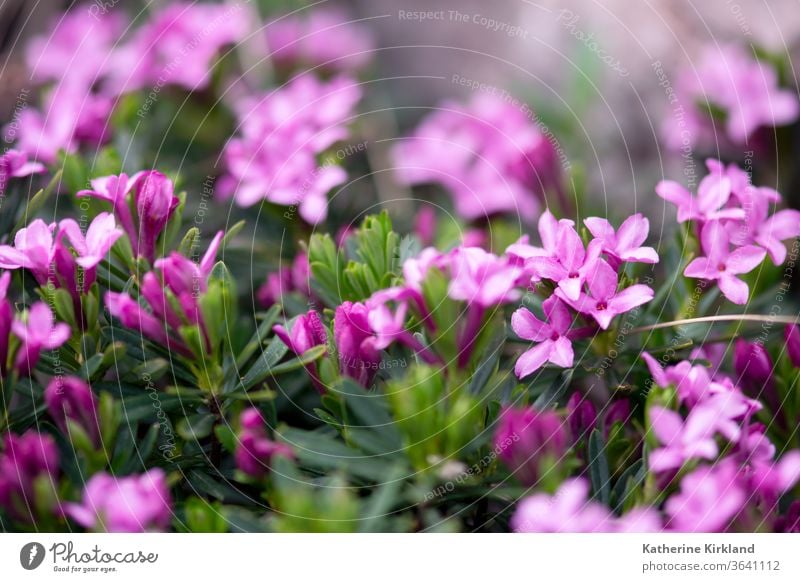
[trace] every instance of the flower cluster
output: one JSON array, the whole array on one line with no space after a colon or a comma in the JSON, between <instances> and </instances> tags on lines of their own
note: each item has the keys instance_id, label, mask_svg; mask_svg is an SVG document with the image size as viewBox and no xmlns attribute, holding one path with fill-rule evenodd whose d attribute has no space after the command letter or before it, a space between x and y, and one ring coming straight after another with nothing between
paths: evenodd
<instances>
[{"instance_id":1,"label":"flower cluster","mask_svg":"<svg viewBox=\"0 0 800 582\"><path fill-rule=\"evenodd\" d=\"M800 211L787 209L772 213L773 207L781 202L781 195L772 188L752 186L749 174L734 164L726 166L714 159L706 161L709 173L700 183L696 197L675 181L661 181L655 189L660 196L677 207L678 222L692 221L698 230L703 256L694 259L685 269L684 276L717 282L720 290L729 300L738 305L748 303L749 286L739 277L756 269L768 254L775 265L781 265L786 257L785 240L800 236Z\"/></svg>"}]
</instances>

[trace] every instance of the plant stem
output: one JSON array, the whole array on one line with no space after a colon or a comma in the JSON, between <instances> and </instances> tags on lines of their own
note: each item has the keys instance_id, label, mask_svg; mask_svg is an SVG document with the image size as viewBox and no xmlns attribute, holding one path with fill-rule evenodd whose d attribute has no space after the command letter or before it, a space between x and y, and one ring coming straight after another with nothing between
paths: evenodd
<instances>
[{"instance_id":1,"label":"plant stem","mask_svg":"<svg viewBox=\"0 0 800 582\"><path fill-rule=\"evenodd\" d=\"M697 318L683 319L634 328L630 333L639 333L659 329L697 323L710 323L726 321L753 322L765 322L791 325L800 323L800 316L774 316L758 315L740 314L738 315L725 315L701 317Z\"/></svg>"}]
</instances>

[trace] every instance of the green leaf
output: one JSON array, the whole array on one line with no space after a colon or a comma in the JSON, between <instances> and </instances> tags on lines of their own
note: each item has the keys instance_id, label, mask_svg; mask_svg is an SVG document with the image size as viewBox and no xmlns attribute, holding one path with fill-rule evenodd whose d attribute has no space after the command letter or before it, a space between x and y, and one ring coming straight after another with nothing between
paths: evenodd
<instances>
[{"instance_id":1,"label":"green leaf","mask_svg":"<svg viewBox=\"0 0 800 582\"><path fill-rule=\"evenodd\" d=\"M200 440L206 438L211 434L216 418L213 414L207 413L189 416L182 419L177 423L176 430L177 434L186 441Z\"/></svg>"},{"instance_id":2,"label":"green leaf","mask_svg":"<svg viewBox=\"0 0 800 582\"><path fill-rule=\"evenodd\" d=\"M590 435L588 444L589 466L590 476L594 498L600 500L603 504L608 505L610 501L610 477L608 461L605 449L605 445L602 434L597 428Z\"/></svg>"},{"instance_id":3,"label":"green leaf","mask_svg":"<svg viewBox=\"0 0 800 582\"><path fill-rule=\"evenodd\" d=\"M571 383L574 372L574 369L567 369L559 375L555 381L547 388L543 392L534 402L533 406L539 410L543 410L548 408L557 406L559 401L563 396Z\"/></svg>"}]
</instances>

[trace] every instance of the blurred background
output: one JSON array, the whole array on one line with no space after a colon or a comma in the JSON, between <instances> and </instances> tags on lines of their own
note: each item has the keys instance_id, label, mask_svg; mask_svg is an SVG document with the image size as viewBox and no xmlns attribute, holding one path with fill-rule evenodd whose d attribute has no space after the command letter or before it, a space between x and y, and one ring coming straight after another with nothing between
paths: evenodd
<instances>
[{"instance_id":1,"label":"blurred background","mask_svg":"<svg viewBox=\"0 0 800 582\"><path fill-rule=\"evenodd\" d=\"M580 151L580 163L594 196L626 204L631 209L658 203L652 188L660 177L679 174L682 161L659 146L659 122L670 110L663 78L656 73L659 64L668 77L682 67L690 66L703 46L733 41L758 44L776 52L800 55L800 23L797 0L718 0L712 3L677 0L646 0L639 3L621 0L541 0L537 2L522 0L357 0L338 2L318 2L342 7L372 31L377 48L367 107L394 109L382 122L387 134L411 128L429 108L444 98L467 99L481 85L507 90L529 103L557 136L568 156ZM0 86L0 115L8 120L20 92L28 85L21 48L29 37L46 31L50 22L75 2L52 0L4 0L0 6L0 35L2 39L2 82ZM263 15L281 14L311 4L302 2L254 0ZM95 0L113 10L118 2L132 15L160 5L164 1ZM381 155L371 162L379 165Z\"/></svg>"}]
</instances>

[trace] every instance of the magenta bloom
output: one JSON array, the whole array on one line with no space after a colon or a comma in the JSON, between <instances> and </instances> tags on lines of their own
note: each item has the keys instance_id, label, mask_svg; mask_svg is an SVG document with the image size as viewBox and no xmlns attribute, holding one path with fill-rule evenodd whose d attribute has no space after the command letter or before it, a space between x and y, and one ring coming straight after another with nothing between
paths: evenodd
<instances>
[{"instance_id":1,"label":"magenta bloom","mask_svg":"<svg viewBox=\"0 0 800 582\"><path fill-rule=\"evenodd\" d=\"M596 409L594 405L587 397L576 391L572 394L567 403L567 421L569 425L573 443L578 443L582 438L587 438L598 422L598 417Z\"/></svg>"},{"instance_id":2,"label":"magenta bloom","mask_svg":"<svg viewBox=\"0 0 800 582\"><path fill-rule=\"evenodd\" d=\"M115 533L131 533L163 531L168 527L171 519L171 498L164 472L157 468L140 475L117 477L104 473L95 474L86 485L81 503L64 503L64 513L82 526L93 531Z\"/></svg>"},{"instance_id":3,"label":"magenta bloom","mask_svg":"<svg viewBox=\"0 0 800 582\"><path fill-rule=\"evenodd\" d=\"M567 303L582 313L592 316L603 330L608 329L613 318L652 300L654 292L650 287L640 284L633 285L617 292L618 278L616 271L603 260L597 260L586 277L589 295L581 292L577 300L571 301L563 295L561 287L556 291Z\"/></svg>"},{"instance_id":4,"label":"magenta bloom","mask_svg":"<svg viewBox=\"0 0 800 582\"><path fill-rule=\"evenodd\" d=\"M155 12L151 19L136 31L131 39L115 48L109 60L109 78L106 88L116 95L154 86L177 85L191 91L204 90L210 83L215 62L226 46L235 44L246 37L249 28L247 20L248 14L241 6L207 3L170 2Z\"/></svg>"},{"instance_id":5,"label":"magenta bloom","mask_svg":"<svg viewBox=\"0 0 800 582\"><path fill-rule=\"evenodd\" d=\"M787 325L784 330L784 334L787 354L794 367L800 368L800 326L796 325Z\"/></svg>"},{"instance_id":6,"label":"magenta bloom","mask_svg":"<svg viewBox=\"0 0 800 582\"><path fill-rule=\"evenodd\" d=\"M314 7L302 13L292 13L278 18L266 26L267 43L272 57L280 67L297 69L321 67L322 70L335 71L355 71L369 64L374 48L374 42L369 29L352 21L348 14L338 9L325 6Z\"/></svg>"},{"instance_id":7,"label":"magenta bloom","mask_svg":"<svg viewBox=\"0 0 800 582\"><path fill-rule=\"evenodd\" d=\"M676 206L677 210L677 219L680 223L690 220L703 222L708 221L726 219L744 220L746 218L744 209L725 206L731 197L732 189L731 179L715 164L715 160L708 160L707 163L710 173L702 179L698 187L698 193L696 199L691 193L675 181L661 181L656 187L657 195Z\"/></svg>"},{"instance_id":8,"label":"magenta bloom","mask_svg":"<svg viewBox=\"0 0 800 582\"><path fill-rule=\"evenodd\" d=\"M271 460L276 456L281 456L292 459L294 455L291 448L287 445L273 441L267 435L265 421L258 410L254 408L249 408L240 415L241 430L235 454L236 464L241 471L252 477L259 478L265 476L269 471Z\"/></svg>"},{"instance_id":9,"label":"magenta bloom","mask_svg":"<svg viewBox=\"0 0 800 582\"><path fill-rule=\"evenodd\" d=\"M543 279L548 279L556 283L566 299L573 301L578 299L587 277L594 269L602 248L602 242L595 239L585 248L576 230L571 226L564 225L559 228L553 255L549 257L532 257L527 263L536 277Z\"/></svg>"},{"instance_id":10,"label":"magenta bloom","mask_svg":"<svg viewBox=\"0 0 800 582\"><path fill-rule=\"evenodd\" d=\"M366 387L370 385L381 360L381 355L376 346L376 339L369 322L369 309L365 304L346 301L337 307L334 318L334 337L340 362L339 366L342 373L353 378Z\"/></svg>"},{"instance_id":11,"label":"magenta bloom","mask_svg":"<svg viewBox=\"0 0 800 582\"><path fill-rule=\"evenodd\" d=\"M690 130L690 141L692 145L710 148L715 147L719 138L719 127L714 125L708 111L708 106L712 105L725 113L724 127L727 138L735 144L746 143L758 128L780 126L794 122L800 114L800 104L796 93L789 89L780 89L777 71L769 62L754 58L751 52L738 45L709 46L697 60L679 76L676 90L686 114L683 120L685 127L674 118L668 121L665 127L668 146L678 151L683 146L685 128Z\"/></svg>"},{"instance_id":12,"label":"magenta bloom","mask_svg":"<svg viewBox=\"0 0 800 582\"><path fill-rule=\"evenodd\" d=\"M452 254L451 263L451 280L448 291L451 298L482 308L487 308L519 300L521 293L515 288L516 280L521 272L520 268L508 263L506 259L500 258L479 248L458 247Z\"/></svg>"},{"instance_id":13,"label":"magenta bloom","mask_svg":"<svg viewBox=\"0 0 800 582\"><path fill-rule=\"evenodd\" d=\"M21 178L36 174L42 173L46 170L42 164L34 162L29 162L27 153L11 149L7 151L0 158L0 195L4 194L11 178Z\"/></svg>"},{"instance_id":14,"label":"magenta bloom","mask_svg":"<svg viewBox=\"0 0 800 582\"><path fill-rule=\"evenodd\" d=\"M762 392L769 391L773 381L773 364L768 352L761 343L754 343L740 338L735 342L733 359L736 372L741 382L748 390L748 394L756 394L760 396Z\"/></svg>"},{"instance_id":15,"label":"magenta bloom","mask_svg":"<svg viewBox=\"0 0 800 582\"><path fill-rule=\"evenodd\" d=\"M653 407L650 411L650 425L657 439L664 447L650 452L649 461L650 470L654 472L660 472L680 469L687 460L700 458L715 459L718 453L718 447L713 437L714 429L713 418L709 418L704 409L694 409L685 422L677 412L659 407Z\"/></svg>"},{"instance_id":16,"label":"magenta bloom","mask_svg":"<svg viewBox=\"0 0 800 582\"><path fill-rule=\"evenodd\" d=\"M54 323L53 315L48 305L42 302L38 302L32 306L28 312L26 321L16 320L12 323L11 328L13 332L19 339L21 343L15 362L15 368L20 375L30 375L35 367L43 350L55 350L65 343L71 336L70 327L64 323Z\"/></svg>"},{"instance_id":17,"label":"magenta bloom","mask_svg":"<svg viewBox=\"0 0 800 582\"><path fill-rule=\"evenodd\" d=\"M467 106L447 101L422 121L413 134L393 148L393 158L398 179L408 185L431 183L439 184L451 194L457 215L469 221L500 213L515 213L530 222L536 218L540 205L539 201L547 190L560 188L560 171L554 147L537 125L530 110L517 106L498 96L480 93Z\"/></svg>"},{"instance_id":18,"label":"magenta bloom","mask_svg":"<svg viewBox=\"0 0 800 582\"><path fill-rule=\"evenodd\" d=\"M333 188L345 182L347 177L343 168L330 159L321 163L318 158L335 143L348 137L347 123L361 94L357 84L348 78L339 77L323 83L309 74L294 79L281 88L262 97L242 100L238 107L240 134L230 140L223 153L228 173L220 181L220 191L223 195L232 196L238 205L248 207L266 200L275 204L290 207L292 215L297 209L306 222L317 224L327 217L327 193Z\"/></svg>"},{"instance_id":19,"label":"magenta bloom","mask_svg":"<svg viewBox=\"0 0 800 582\"><path fill-rule=\"evenodd\" d=\"M584 223L593 236L602 241L602 250L617 263L621 262L637 262L653 264L659 262L659 256L653 248L641 246L647 238L649 231L649 220L641 214L635 214L627 218L620 226L617 232L606 219L595 217L585 218Z\"/></svg>"},{"instance_id":20,"label":"magenta bloom","mask_svg":"<svg viewBox=\"0 0 800 582\"><path fill-rule=\"evenodd\" d=\"M569 444L569 438L563 422L554 411L539 411L533 408L518 409L505 408L500 415L494 437L495 450L499 451L498 456L519 481L528 486L535 486L544 472L550 470L562 461L566 455Z\"/></svg>"},{"instance_id":21,"label":"magenta bloom","mask_svg":"<svg viewBox=\"0 0 800 582\"><path fill-rule=\"evenodd\" d=\"M721 222L714 221L705 225L701 233L701 243L705 256L694 259L685 269L684 276L716 281L724 296L735 304L742 305L746 304L749 296L749 289L746 283L736 276L753 271L766 257L766 251L758 247L750 245L739 247L730 252L729 236Z\"/></svg>"},{"instance_id":22,"label":"magenta bloom","mask_svg":"<svg viewBox=\"0 0 800 582\"><path fill-rule=\"evenodd\" d=\"M573 533L606 532L614 531L614 517L605 506L588 499L589 485L585 479L576 478L565 481L554 496L541 493L535 494L520 501L511 520L511 528L518 533Z\"/></svg>"},{"instance_id":23,"label":"magenta bloom","mask_svg":"<svg viewBox=\"0 0 800 582\"><path fill-rule=\"evenodd\" d=\"M273 329L275 333L296 355L300 356L315 346L327 344L327 332L325 327L316 311L312 310L306 314L299 316L295 319L290 332L283 325L275 325Z\"/></svg>"},{"instance_id":24,"label":"magenta bloom","mask_svg":"<svg viewBox=\"0 0 800 582\"><path fill-rule=\"evenodd\" d=\"M0 245L0 267L7 269L14 269L23 268L31 271L39 284L43 285L47 282L50 272L50 266L55 256L53 232L56 224L47 225L42 219L36 219L26 227L21 229L16 233L13 247L8 245Z\"/></svg>"},{"instance_id":25,"label":"magenta bloom","mask_svg":"<svg viewBox=\"0 0 800 582\"><path fill-rule=\"evenodd\" d=\"M49 488L55 488L59 464L58 450L52 437L31 430L20 436L9 433L5 434L3 451L0 455L0 505L9 516L18 521L28 523L35 523L37 512L42 511L51 511L55 508L46 508L36 507L35 482L40 479L47 479L50 483Z\"/></svg>"},{"instance_id":26,"label":"magenta bloom","mask_svg":"<svg viewBox=\"0 0 800 582\"><path fill-rule=\"evenodd\" d=\"M101 442L97 412L97 402L89 385L79 377L55 377L45 389L44 398L49 413L58 427L65 435L69 435L68 421L72 422L83 430L95 446L100 446Z\"/></svg>"},{"instance_id":27,"label":"magenta bloom","mask_svg":"<svg viewBox=\"0 0 800 582\"><path fill-rule=\"evenodd\" d=\"M108 176L92 180L92 190L84 190L77 193L78 197L87 196L103 200L112 204L114 211L126 233L137 256L142 256L152 263L156 257L156 241L165 228L179 202L173 191L173 183L162 173L155 171L138 172L130 178L124 173L118 176ZM135 210L135 219L131 212L131 204ZM132 194L132 201L127 195Z\"/></svg>"},{"instance_id":28,"label":"magenta bloom","mask_svg":"<svg viewBox=\"0 0 800 582\"><path fill-rule=\"evenodd\" d=\"M9 344L9 337L14 316L14 310L11 302L7 296L11 277L11 273L7 271L0 274L0 373L4 378L7 371L7 367Z\"/></svg>"},{"instance_id":29,"label":"magenta bloom","mask_svg":"<svg viewBox=\"0 0 800 582\"><path fill-rule=\"evenodd\" d=\"M709 533L725 531L743 508L748 498L745 490L740 482L737 468L730 462L721 462L711 466L700 466L681 480L681 491L667 500L665 507L669 520L667 525L670 530L688 533Z\"/></svg>"},{"instance_id":30,"label":"magenta bloom","mask_svg":"<svg viewBox=\"0 0 800 582\"><path fill-rule=\"evenodd\" d=\"M569 335L573 320L572 316L564 303L554 296L543 302L544 311L547 318L547 323L541 321L527 309L523 307L516 310L512 316L511 324L514 331L519 337L529 340L537 344L521 355L515 366L515 374L521 379L530 375L549 361L555 365L565 368L572 367L574 355Z\"/></svg>"}]
</instances>

